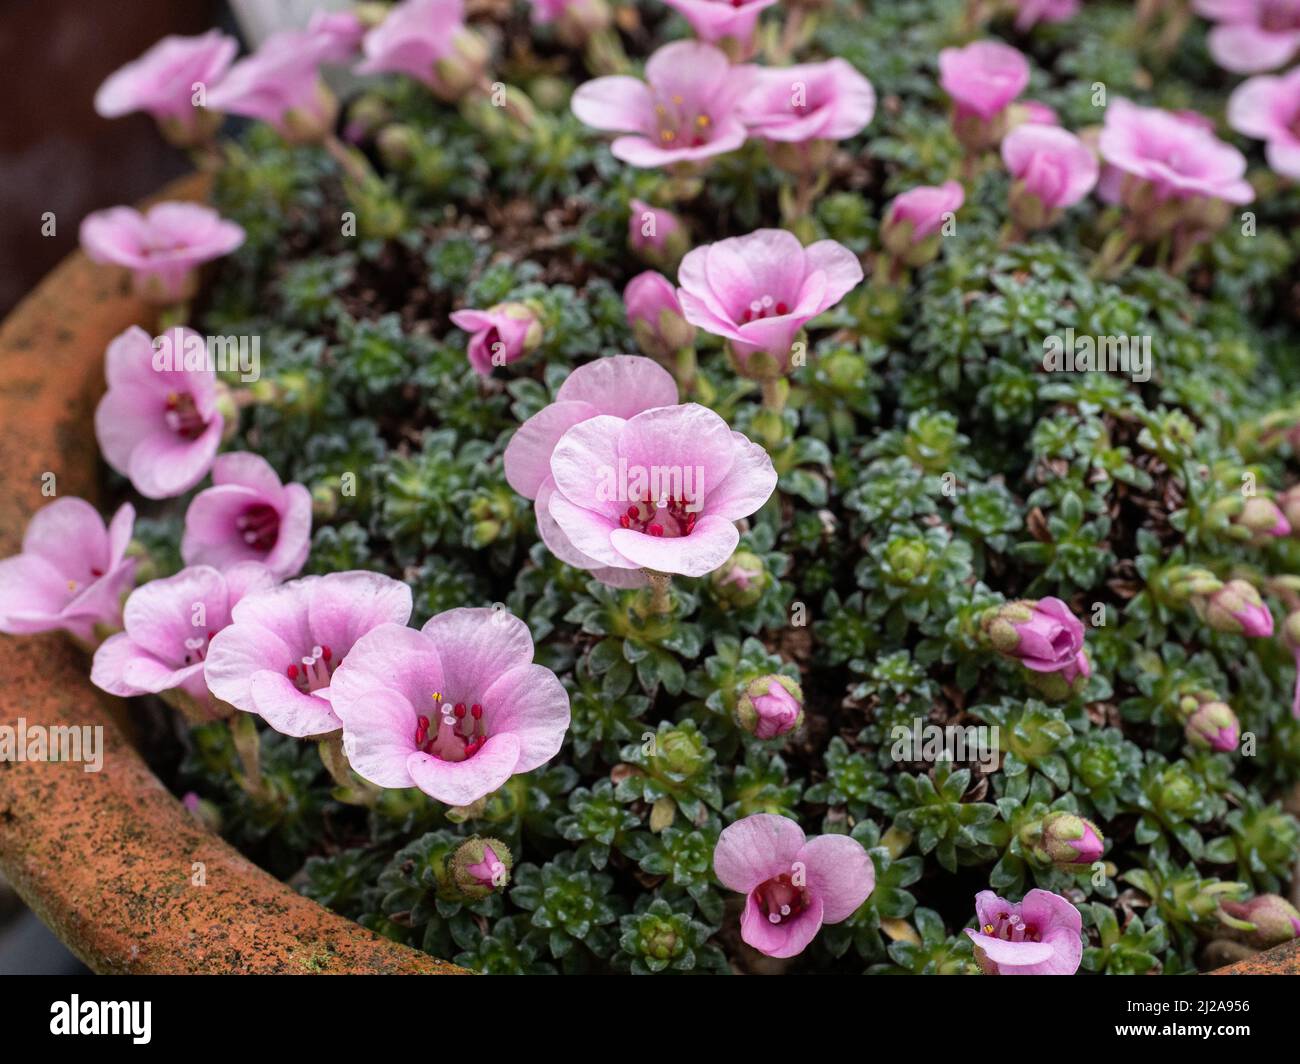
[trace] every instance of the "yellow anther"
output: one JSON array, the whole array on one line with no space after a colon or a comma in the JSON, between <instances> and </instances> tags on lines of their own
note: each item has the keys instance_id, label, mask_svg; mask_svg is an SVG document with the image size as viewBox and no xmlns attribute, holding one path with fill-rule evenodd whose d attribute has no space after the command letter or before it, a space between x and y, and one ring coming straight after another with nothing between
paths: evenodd
<instances>
[{"instance_id":1,"label":"yellow anther","mask_svg":"<svg viewBox=\"0 0 1300 1064\"><path fill-rule=\"evenodd\" d=\"M703 128L707 127L712 123L708 115L700 114L702 115L697 116L696 121L697 126Z\"/></svg>"},{"instance_id":2,"label":"yellow anther","mask_svg":"<svg viewBox=\"0 0 1300 1064\"><path fill-rule=\"evenodd\" d=\"M675 132L668 130L663 130L661 133L661 139L666 142L672 142L675 138Z\"/></svg>"}]
</instances>

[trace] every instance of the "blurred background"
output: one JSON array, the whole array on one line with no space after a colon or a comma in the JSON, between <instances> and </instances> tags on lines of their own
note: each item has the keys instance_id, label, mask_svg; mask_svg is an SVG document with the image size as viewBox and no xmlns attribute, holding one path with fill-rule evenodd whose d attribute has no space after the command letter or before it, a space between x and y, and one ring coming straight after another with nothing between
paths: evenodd
<instances>
[{"instance_id":1,"label":"blurred background","mask_svg":"<svg viewBox=\"0 0 1300 1064\"><path fill-rule=\"evenodd\" d=\"M140 114L112 120L99 118L92 107L93 94L105 77L167 34L197 34L215 26L239 36L249 48L275 29L304 25L313 9L347 7L346 0L11 0L0 0L0 95L9 102L0 121L0 318L7 314L44 275L77 246L79 222L91 210L137 201L190 168L184 155L163 143L150 117ZM72 973L85 970L23 905L0 876L0 975ZM42 215L53 211L57 226L54 235L42 236Z\"/></svg>"}]
</instances>

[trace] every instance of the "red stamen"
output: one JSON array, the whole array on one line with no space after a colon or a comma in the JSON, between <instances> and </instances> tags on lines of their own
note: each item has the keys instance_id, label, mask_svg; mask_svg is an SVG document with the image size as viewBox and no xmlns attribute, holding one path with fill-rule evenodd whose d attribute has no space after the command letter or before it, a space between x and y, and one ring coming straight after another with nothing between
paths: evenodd
<instances>
[{"instance_id":1,"label":"red stamen","mask_svg":"<svg viewBox=\"0 0 1300 1064\"><path fill-rule=\"evenodd\" d=\"M481 704L472 704L471 711L472 717L476 720L481 719L483 711Z\"/></svg>"},{"instance_id":2,"label":"red stamen","mask_svg":"<svg viewBox=\"0 0 1300 1064\"><path fill-rule=\"evenodd\" d=\"M662 525L656 523L648 526L647 531L651 536L660 537L664 534L664 530Z\"/></svg>"},{"instance_id":3,"label":"red stamen","mask_svg":"<svg viewBox=\"0 0 1300 1064\"><path fill-rule=\"evenodd\" d=\"M291 681L295 681L297 679L299 670L297 665L291 663L286 670L287 676Z\"/></svg>"},{"instance_id":4,"label":"red stamen","mask_svg":"<svg viewBox=\"0 0 1300 1064\"><path fill-rule=\"evenodd\" d=\"M788 313L788 306L783 302L778 302L775 307L777 315L784 315Z\"/></svg>"},{"instance_id":5,"label":"red stamen","mask_svg":"<svg viewBox=\"0 0 1300 1064\"><path fill-rule=\"evenodd\" d=\"M463 719L466 712L466 707L464 703L456 703L454 709L454 714L457 719Z\"/></svg>"},{"instance_id":6,"label":"red stamen","mask_svg":"<svg viewBox=\"0 0 1300 1064\"><path fill-rule=\"evenodd\" d=\"M624 529L630 528L630 520L626 514L620 516L620 526Z\"/></svg>"},{"instance_id":7,"label":"red stamen","mask_svg":"<svg viewBox=\"0 0 1300 1064\"><path fill-rule=\"evenodd\" d=\"M332 653L331 648L326 645L322 645L322 659L327 662L331 659Z\"/></svg>"}]
</instances>

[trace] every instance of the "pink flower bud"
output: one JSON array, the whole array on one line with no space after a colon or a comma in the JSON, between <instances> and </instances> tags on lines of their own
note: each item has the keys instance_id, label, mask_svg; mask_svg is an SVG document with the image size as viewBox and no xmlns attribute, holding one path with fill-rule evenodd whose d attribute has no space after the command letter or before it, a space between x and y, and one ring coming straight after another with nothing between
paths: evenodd
<instances>
[{"instance_id":1,"label":"pink flower bud","mask_svg":"<svg viewBox=\"0 0 1300 1064\"><path fill-rule=\"evenodd\" d=\"M663 275L654 271L645 271L632 279L625 290L624 299L628 320L641 350L651 357L671 365L677 352L694 346L696 329L684 319L676 289Z\"/></svg>"},{"instance_id":2,"label":"pink flower bud","mask_svg":"<svg viewBox=\"0 0 1300 1064\"><path fill-rule=\"evenodd\" d=\"M1267 637L1273 634L1273 617L1254 586L1245 580L1233 579L1208 596L1192 598L1193 604L1204 621L1217 631L1254 637Z\"/></svg>"},{"instance_id":3,"label":"pink flower bud","mask_svg":"<svg viewBox=\"0 0 1300 1064\"><path fill-rule=\"evenodd\" d=\"M942 229L945 223L964 203L964 187L956 181L949 181L941 186L919 186L897 196L885 209L881 232L882 243L891 254L910 266L923 265L937 257Z\"/></svg>"},{"instance_id":4,"label":"pink flower bud","mask_svg":"<svg viewBox=\"0 0 1300 1064\"><path fill-rule=\"evenodd\" d=\"M1216 701L1202 702L1185 723L1185 736L1192 745L1222 752L1230 752L1236 748L1240 732L1239 722L1231 708L1224 703Z\"/></svg>"},{"instance_id":5,"label":"pink flower bud","mask_svg":"<svg viewBox=\"0 0 1300 1064\"><path fill-rule=\"evenodd\" d=\"M513 860L509 849L497 839L474 837L461 844L451 856L449 866L452 882L456 890L468 900L479 900L503 889L509 883Z\"/></svg>"},{"instance_id":6,"label":"pink flower bud","mask_svg":"<svg viewBox=\"0 0 1300 1064\"><path fill-rule=\"evenodd\" d=\"M364 60L355 70L361 74L396 72L415 78L441 99L454 102L483 80L489 51L483 39L465 26L462 0L406 0L391 9L386 18L366 34L363 42Z\"/></svg>"},{"instance_id":7,"label":"pink flower bud","mask_svg":"<svg viewBox=\"0 0 1300 1064\"><path fill-rule=\"evenodd\" d=\"M1235 517L1233 523L1247 530L1257 537L1281 537L1289 535L1293 529L1287 517L1275 502L1262 496L1253 496L1245 500L1241 509Z\"/></svg>"},{"instance_id":8,"label":"pink flower bud","mask_svg":"<svg viewBox=\"0 0 1300 1064\"><path fill-rule=\"evenodd\" d=\"M468 350L469 362L481 376L489 376L494 368L515 362L532 352L542 342L543 326L536 312L527 303L507 302L482 310L466 309L450 314L452 323L471 334Z\"/></svg>"},{"instance_id":9,"label":"pink flower bud","mask_svg":"<svg viewBox=\"0 0 1300 1064\"><path fill-rule=\"evenodd\" d=\"M1226 900L1221 903L1221 907L1228 915L1253 925L1253 929L1245 933L1246 942L1260 949L1268 949L1300 937L1300 912L1286 900L1278 895L1269 894L1256 896L1245 903Z\"/></svg>"},{"instance_id":10,"label":"pink flower bud","mask_svg":"<svg viewBox=\"0 0 1300 1064\"><path fill-rule=\"evenodd\" d=\"M1091 667L1084 650L1084 626L1061 599L1048 597L1041 600L1020 600L989 611L981 621L981 630L991 646L1003 655L1020 660L1026 668L1039 673L1060 673L1067 684L1073 686L1077 679L1091 676Z\"/></svg>"},{"instance_id":11,"label":"pink flower bud","mask_svg":"<svg viewBox=\"0 0 1300 1064\"><path fill-rule=\"evenodd\" d=\"M668 210L655 207L635 198L630 201L628 233L629 247L639 258L659 270L673 270L690 246L690 234L677 216Z\"/></svg>"},{"instance_id":12,"label":"pink flower bud","mask_svg":"<svg viewBox=\"0 0 1300 1064\"><path fill-rule=\"evenodd\" d=\"M1091 821L1071 813L1059 811L1047 814L1043 819L1038 850L1049 860L1060 865L1082 864L1089 865L1101 857L1104 849L1104 843L1100 832Z\"/></svg>"},{"instance_id":13,"label":"pink flower bud","mask_svg":"<svg viewBox=\"0 0 1300 1064\"><path fill-rule=\"evenodd\" d=\"M756 679L750 683L737 703L736 718L742 728L759 739L772 739L793 731L801 725L803 720L803 695L800 686L788 677L775 674Z\"/></svg>"}]
</instances>

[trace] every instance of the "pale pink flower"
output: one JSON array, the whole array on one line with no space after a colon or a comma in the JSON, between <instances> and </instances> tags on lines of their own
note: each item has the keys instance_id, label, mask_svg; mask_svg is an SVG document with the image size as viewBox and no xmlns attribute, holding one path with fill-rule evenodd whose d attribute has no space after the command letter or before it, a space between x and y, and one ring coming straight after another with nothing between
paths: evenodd
<instances>
[{"instance_id":1,"label":"pale pink flower","mask_svg":"<svg viewBox=\"0 0 1300 1064\"><path fill-rule=\"evenodd\" d=\"M105 691L123 697L158 693L179 689L201 707L209 710L214 703L204 678L204 663L214 637L230 623L232 607L247 593L273 585L275 579L265 567L255 563L245 563L222 572L205 565L189 567L170 577L154 580L134 590L126 602L124 613L125 631L112 635L95 651L90 680Z\"/></svg>"},{"instance_id":2,"label":"pale pink flower","mask_svg":"<svg viewBox=\"0 0 1300 1064\"><path fill-rule=\"evenodd\" d=\"M580 85L573 95L571 105L574 114L587 125L599 130L625 133L612 142L611 151L618 158L636 167L653 168L684 162L696 162L739 149L748 135L739 114L739 105L753 83L754 67L733 66L722 51L698 41L679 41L661 47L646 61L646 82L627 76L601 77Z\"/></svg>"},{"instance_id":3,"label":"pale pink flower","mask_svg":"<svg viewBox=\"0 0 1300 1064\"><path fill-rule=\"evenodd\" d=\"M205 678L211 693L239 710L258 714L278 732L295 737L319 736L342 727L330 704L330 680L361 636L383 624L406 625L413 605L409 586L376 572L350 571L302 578L246 596L232 610L230 625L215 635L206 657Z\"/></svg>"},{"instance_id":4,"label":"pale pink flower","mask_svg":"<svg viewBox=\"0 0 1300 1064\"><path fill-rule=\"evenodd\" d=\"M707 42L734 40L742 50L749 50L760 13L778 0L663 0L667 5L683 16L701 40Z\"/></svg>"},{"instance_id":5,"label":"pale pink flower","mask_svg":"<svg viewBox=\"0 0 1300 1064\"><path fill-rule=\"evenodd\" d=\"M210 470L223 434L224 420L218 408L218 387L214 368L205 362L194 368L186 368L185 351L195 345L206 354L203 338L188 328L176 327L154 341L141 327L131 326L110 343L105 356L108 389L95 411L96 438L107 464L130 479L134 488L147 498L158 499L181 495L199 482Z\"/></svg>"},{"instance_id":6,"label":"pale pink flower","mask_svg":"<svg viewBox=\"0 0 1300 1064\"><path fill-rule=\"evenodd\" d=\"M1000 145L1002 158L1014 181L1010 199L1013 214L1021 225L1031 229L1051 224L1064 209L1080 202L1096 184L1100 169L1097 157L1078 137L1056 125L1021 124L1010 131Z\"/></svg>"},{"instance_id":7,"label":"pale pink flower","mask_svg":"<svg viewBox=\"0 0 1300 1064\"><path fill-rule=\"evenodd\" d=\"M25 530L21 553L0 560L0 632L16 635L64 630L85 641L92 640L97 623L115 628L121 621L121 597L133 579L137 560L124 556L132 536L135 512L130 504L122 504L107 527L95 508L80 498L64 497L50 503L34 514Z\"/></svg>"},{"instance_id":8,"label":"pale pink flower","mask_svg":"<svg viewBox=\"0 0 1300 1064\"><path fill-rule=\"evenodd\" d=\"M1072 975L1077 971L1082 958L1081 915L1073 904L1059 895L1040 889L1028 891L1021 903L1010 903L987 889L976 894L978 929L964 929L974 945L976 959L985 974L1008 975Z\"/></svg>"},{"instance_id":9,"label":"pale pink flower","mask_svg":"<svg viewBox=\"0 0 1300 1064\"><path fill-rule=\"evenodd\" d=\"M238 248L245 240L244 230L209 207L194 203L167 202L154 205L142 213L125 205L88 214L80 226L80 245L93 262L128 268L137 294L151 302L169 304L191 299L197 290L199 267Z\"/></svg>"},{"instance_id":10,"label":"pale pink flower","mask_svg":"<svg viewBox=\"0 0 1300 1064\"><path fill-rule=\"evenodd\" d=\"M775 361L780 373L789 369L792 342L807 322L832 307L861 282L864 273L855 254L834 240L823 240L804 247L792 233L777 229L760 229L744 237L730 238L694 249L684 257L679 270L679 296L686 320L710 333L726 338L742 370L756 352L762 352Z\"/></svg>"},{"instance_id":11,"label":"pale pink flower","mask_svg":"<svg viewBox=\"0 0 1300 1064\"><path fill-rule=\"evenodd\" d=\"M1156 108L1140 107L1123 98L1114 98L1107 109L1098 147L1104 160L1119 173L1107 189L1112 196L1116 191L1115 180L1122 184L1124 176L1151 188L1158 200L1206 197L1240 205L1252 201L1254 193L1244 176L1247 162L1239 151L1190 119Z\"/></svg>"},{"instance_id":12,"label":"pale pink flower","mask_svg":"<svg viewBox=\"0 0 1300 1064\"><path fill-rule=\"evenodd\" d=\"M208 93L208 106L219 110L266 122L292 143L319 141L331 128L337 113L337 102L321 78L320 67L327 62L337 62L348 57L346 43L335 34L318 28L314 30L286 30L271 34L256 51L237 62L218 85Z\"/></svg>"},{"instance_id":13,"label":"pale pink flower","mask_svg":"<svg viewBox=\"0 0 1300 1064\"><path fill-rule=\"evenodd\" d=\"M307 32L315 38L323 61L327 63L343 63L359 53L367 27L353 11L322 11L313 14L307 26Z\"/></svg>"},{"instance_id":14,"label":"pale pink flower","mask_svg":"<svg viewBox=\"0 0 1300 1064\"><path fill-rule=\"evenodd\" d=\"M754 86L741 104L740 115L752 135L772 141L799 143L818 140L838 141L850 138L863 130L873 117L876 101L873 86L856 68L843 59L836 58L822 62L779 68L762 68L756 73Z\"/></svg>"},{"instance_id":15,"label":"pale pink flower","mask_svg":"<svg viewBox=\"0 0 1300 1064\"><path fill-rule=\"evenodd\" d=\"M987 123L998 117L1005 109L1028 85L1030 70L1025 56L1012 46L1000 42L987 40L973 42L962 48L944 48L939 55L940 85L954 101L958 120L971 116Z\"/></svg>"},{"instance_id":16,"label":"pale pink flower","mask_svg":"<svg viewBox=\"0 0 1300 1064\"><path fill-rule=\"evenodd\" d=\"M914 249L920 248L939 234L946 220L964 205L965 192L962 185L955 181L949 181L940 186L918 186L900 194L886 207L882 221L881 238L889 252L905 260L913 255Z\"/></svg>"},{"instance_id":17,"label":"pale pink flower","mask_svg":"<svg viewBox=\"0 0 1300 1064\"><path fill-rule=\"evenodd\" d=\"M223 569L242 561L262 562L281 580L292 576L301 570L309 552L312 521L312 499L307 489L297 482L284 485L267 461L256 454L237 452L217 456L212 469L213 486L198 493L187 508L181 555L188 565L208 564Z\"/></svg>"},{"instance_id":18,"label":"pale pink flower","mask_svg":"<svg viewBox=\"0 0 1300 1064\"><path fill-rule=\"evenodd\" d=\"M1080 6L1080 0L1016 0L1017 13L1015 20L1015 28L1020 31L1028 30L1040 22L1049 23L1057 23L1068 20L1076 15Z\"/></svg>"},{"instance_id":19,"label":"pale pink flower","mask_svg":"<svg viewBox=\"0 0 1300 1064\"><path fill-rule=\"evenodd\" d=\"M1258 76L1245 81L1232 94L1228 101L1227 122L1237 132L1266 142L1265 153L1269 166L1276 172L1294 180L1300 180L1300 66L1281 76Z\"/></svg>"},{"instance_id":20,"label":"pale pink flower","mask_svg":"<svg viewBox=\"0 0 1300 1064\"><path fill-rule=\"evenodd\" d=\"M555 401L524 422L511 439L503 456L506 481L522 496L535 501L535 513L540 536L552 553L569 565L592 572L599 579L618 587L642 586L646 580L638 570L606 567L576 549L550 514L549 505L556 487L551 472L551 459L557 444L571 427L602 414L626 419L652 408L676 405L678 398L677 384L669 373L650 359L629 355L602 357L573 370L556 392Z\"/></svg>"},{"instance_id":21,"label":"pale pink flower","mask_svg":"<svg viewBox=\"0 0 1300 1064\"><path fill-rule=\"evenodd\" d=\"M201 100L224 75L238 51L238 42L216 29L198 37L168 36L161 39L137 59L118 69L101 84L94 98L95 112L108 119L139 111L151 114L170 141L181 146L190 146L208 141L220 121L220 116L194 104L197 91L202 90Z\"/></svg>"},{"instance_id":22,"label":"pale pink flower","mask_svg":"<svg viewBox=\"0 0 1300 1064\"><path fill-rule=\"evenodd\" d=\"M497 790L513 775L539 768L559 752L570 721L569 696L553 671L533 663L534 648L527 624L503 610L459 608L432 617L419 632L394 624L381 624L359 639L332 678L330 688L333 711L342 722L344 750L352 769L365 779L384 788L417 787L439 801L455 806L467 805Z\"/></svg>"},{"instance_id":23,"label":"pale pink flower","mask_svg":"<svg viewBox=\"0 0 1300 1064\"><path fill-rule=\"evenodd\" d=\"M731 824L721 832L713 856L714 873L724 886L747 897L741 920L741 937L748 945L771 957L786 958L801 954L824 924L840 923L854 914L875 888L875 865L861 844L847 835L826 835L808 839L797 823L787 817L756 813Z\"/></svg>"},{"instance_id":24,"label":"pale pink flower","mask_svg":"<svg viewBox=\"0 0 1300 1064\"><path fill-rule=\"evenodd\" d=\"M778 479L767 451L733 430L714 411L694 403L650 409L627 418L603 414L583 420L566 431L551 454L550 469L555 485L547 510L575 550L600 566L703 577L729 560L739 538L734 522L755 513L770 497Z\"/></svg>"},{"instance_id":25,"label":"pale pink flower","mask_svg":"<svg viewBox=\"0 0 1300 1064\"><path fill-rule=\"evenodd\" d=\"M365 59L355 70L360 74L393 72L407 75L419 81L442 99L454 101L482 80L488 55L487 49L481 38L465 26L463 0L406 0L390 10L383 22L366 34L363 44Z\"/></svg>"},{"instance_id":26,"label":"pale pink flower","mask_svg":"<svg viewBox=\"0 0 1300 1064\"><path fill-rule=\"evenodd\" d=\"M1235 73L1246 74L1272 70L1291 60L1300 48L1300 0L1193 0L1193 7L1196 12L1218 24L1208 34L1207 42L1211 55L1220 66Z\"/></svg>"},{"instance_id":27,"label":"pale pink flower","mask_svg":"<svg viewBox=\"0 0 1300 1064\"><path fill-rule=\"evenodd\" d=\"M510 364L524 357L537 347L543 336L543 326L535 311L524 303L509 302L496 305L486 310L466 309L454 312L450 316L451 323L471 334L467 352L471 366L482 376L489 376L495 367Z\"/></svg>"}]
</instances>

